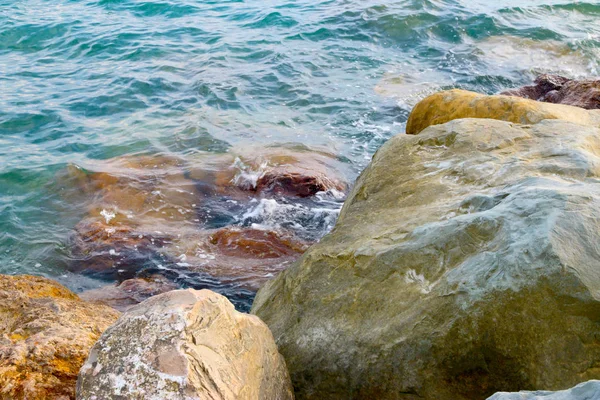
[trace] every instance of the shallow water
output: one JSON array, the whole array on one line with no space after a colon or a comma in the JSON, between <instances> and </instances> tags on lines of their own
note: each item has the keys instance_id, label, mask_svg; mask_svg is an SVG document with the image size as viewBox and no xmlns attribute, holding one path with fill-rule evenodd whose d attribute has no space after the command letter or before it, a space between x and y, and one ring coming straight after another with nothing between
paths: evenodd
<instances>
[{"instance_id":1,"label":"shallow water","mask_svg":"<svg viewBox=\"0 0 600 400\"><path fill-rule=\"evenodd\" d=\"M55 277L76 291L104 284L95 278L68 271L73 260L69 241L77 224L87 215L94 196L80 197L81 188L64 174L70 167L103 172L107 159L141 154L174 157L188 161L241 148L286 143L299 143L333 152L345 166L343 172L350 181L364 168L374 151L390 136L402 132L409 112L417 100L434 91L456 87L490 93L528 83L538 72L555 72L575 77L598 75L600 56L600 4L591 1L511 0L382 1L360 0L173 1L61 0L0 1L0 273L34 273ZM267 199L214 212L232 223L282 226L316 238L330 229L341 201L332 197L306 202ZM223 284L223 291L247 306L253 294ZM203 277L182 277L184 285L203 287ZM210 281L209 287L220 287L220 281Z\"/></svg>"}]
</instances>

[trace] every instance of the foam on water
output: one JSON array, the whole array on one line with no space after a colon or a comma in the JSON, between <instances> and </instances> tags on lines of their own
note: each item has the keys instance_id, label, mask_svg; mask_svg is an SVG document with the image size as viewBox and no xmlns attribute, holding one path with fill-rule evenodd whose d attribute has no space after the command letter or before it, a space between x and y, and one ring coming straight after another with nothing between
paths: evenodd
<instances>
[{"instance_id":1,"label":"foam on water","mask_svg":"<svg viewBox=\"0 0 600 400\"><path fill-rule=\"evenodd\" d=\"M141 153L152 156L169 154L192 165L196 156L219 155L252 145L259 149L278 143L295 143L328 149L346 164L351 181L368 163L375 150L392 135L403 131L411 106L432 91L457 87L491 94L528 83L537 72L553 72L578 77L598 74L600 57L600 7L596 2L557 0L434 0L351 0L343 2L320 0L219 1L193 0L72 1L0 0L0 255L0 273L33 273L57 277L77 291L100 283L67 271L70 260L69 238L77 224L90 213L93 195L78 193L81 182L60 172L74 165L92 171L102 171L104 160ZM170 230L188 229L187 223L205 224L210 229L230 225L291 229L303 238L317 239L333 226L342 201L331 193L294 201L282 198L260 199L249 206L225 196L209 202L194 201L188 206L177 203L159 187L152 197L152 205L142 216L123 206L121 210L105 206L104 222L111 223L122 217L132 220L159 221L171 221ZM253 186L262 175L262 166L247 166L239 160L235 179ZM155 185L170 174L141 175L120 170L137 189ZM186 199L192 189L174 183L173 191ZM192 283L206 279L214 288L220 284L205 276L190 277Z\"/></svg>"}]
</instances>

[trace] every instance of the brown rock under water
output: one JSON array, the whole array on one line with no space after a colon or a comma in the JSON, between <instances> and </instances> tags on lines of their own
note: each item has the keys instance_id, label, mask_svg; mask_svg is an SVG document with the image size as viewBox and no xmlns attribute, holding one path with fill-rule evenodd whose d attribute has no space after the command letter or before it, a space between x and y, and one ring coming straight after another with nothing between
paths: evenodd
<instances>
[{"instance_id":1,"label":"brown rock under water","mask_svg":"<svg viewBox=\"0 0 600 400\"><path fill-rule=\"evenodd\" d=\"M88 213L76 227L71 241L72 259L70 270L105 279L122 281L140 277L140 272L159 264L185 272L203 272L216 279L255 290L265 281L298 257L308 245L285 232L232 227L215 230L211 226L222 226L223 221L235 222L235 217L259 198L282 196L289 198L305 198L327 190L345 191L346 185L341 176L342 163L333 155L299 146L252 149L224 154L204 154L183 159L167 155L122 157L100 162L93 166L95 172L72 166L68 170L69 179L62 179L76 186ZM135 301L114 286L108 286L103 300L121 308Z\"/></svg>"},{"instance_id":2,"label":"brown rock under water","mask_svg":"<svg viewBox=\"0 0 600 400\"><path fill-rule=\"evenodd\" d=\"M265 259L294 256L301 254L308 246L289 235L285 235L272 231L250 228L242 228L230 227L218 230L210 235L210 242L218 252L220 254L233 257Z\"/></svg>"},{"instance_id":3,"label":"brown rock under water","mask_svg":"<svg viewBox=\"0 0 600 400\"><path fill-rule=\"evenodd\" d=\"M120 311L124 312L134 305L138 304L150 297L170 291L179 289L179 286L160 275L155 275L145 278L135 278L126 280L117 285L108 285L100 288L88 290L78 295L82 300L89 301L100 302Z\"/></svg>"},{"instance_id":4,"label":"brown rock under water","mask_svg":"<svg viewBox=\"0 0 600 400\"><path fill-rule=\"evenodd\" d=\"M592 80L575 80L556 75L543 74L536 78L533 85L525 86L517 89L513 89L502 92L501 95L515 96L545 102L569 105L587 109L600 109L600 79Z\"/></svg>"},{"instance_id":5,"label":"brown rock under water","mask_svg":"<svg viewBox=\"0 0 600 400\"><path fill-rule=\"evenodd\" d=\"M215 175L215 184L222 189L234 187L247 193L253 193L263 196L310 197L321 191L333 190L342 191L347 190L347 185L341 173L343 168L341 163L334 155L325 152L309 150L305 148L270 147L253 152L248 150L235 154L228 155L231 159L221 166Z\"/></svg>"},{"instance_id":6,"label":"brown rock under water","mask_svg":"<svg viewBox=\"0 0 600 400\"><path fill-rule=\"evenodd\" d=\"M72 241L72 252L74 259L70 266L71 271L81 272L97 277L121 280L133 278L146 262L160 257L160 250L170 243L172 238L164 233L138 231L130 226L117 223L108 224L103 221L90 219L82 221L76 226Z\"/></svg>"},{"instance_id":7,"label":"brown rock under water","mask_svg":"<svg viewBox=\"0 0 600 400\"><path fill-rule=\"evenodd\" d=\"M90 349L106 328L116 321L120 313L106 306L85 302L65 287L49 279L26 275L14 276L0 275L0 400L58 400L75 399L75 387L77 375L87 356Z\"/></svg>"},{"instance_id":8,"label":"brown rock under water","mask_svg":"<svg viewBox=\"0 0 600 400\"><path fill-rule=\"evenodd\" d=\"M203 232L188 236L183 235L174 242L174 247L180 255L185 256L185 265L188 270L206 273L224 283L231 284L254 291L296 259L308 248L309 244L296 237L291 233L240 227L228 227L217 230Z\"/></svg>"}]
</instances>

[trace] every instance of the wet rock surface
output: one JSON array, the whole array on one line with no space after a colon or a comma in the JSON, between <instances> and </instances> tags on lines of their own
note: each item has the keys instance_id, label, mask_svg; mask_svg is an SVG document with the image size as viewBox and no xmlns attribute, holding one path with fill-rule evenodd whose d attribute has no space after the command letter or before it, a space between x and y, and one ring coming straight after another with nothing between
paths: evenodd
<instances>
[{"instance_id":1,"label":"wet rock surface","mask_svg":"<svg viewBox=\"0 0 600 400\"><path fill-rule=\"evenodd\" d=\"M552 103L569 105L591 110L600 109L600 79L592 80L574 80L562 76L545 74L536 78L533 85L525 86L521 88L508 90L501 95L516 96L539 101Z\"/></svg>"},{"instance_id":2,"label":"wet rock surface","mask_svg":"<svg viewBox=\"0 0 600 400\"><path fill-rule=\"evenodd\" d=\"M271 333L264 323L257 317L237 312L227 298L207 290L178 290L154 297L132 308L104 333L92 350L89 357L81 370L77 386L77 399L84 400L121 398L146 400L181 399L293 399L292 388L283 358L279 354Z\"/></svg>"},{"instance_id":3,"label":"wet rock surface","mask_svg":"<svg viewBox=\"0 0 600 400\"><path fill-rule=\"evenodd\" d=\"M288 365L297 399L404 399L461 400L484 398L496 392L537 388L551 390L569 388L583 380L599 378L600 342L600 281L598 273L600 254L596 241L600 218L600 193L597 183L600 176L600 128L572 122L576 117L590 123L592 111L501 96L484 96L454 91L444 92L414 108L421 122L413 125L413 135L397 135L380 148L347 199L334 230L258 292L251 311L268 324ZM549 115L555 117L529 126L491 119L451 119L462 117L536 119ZM470 106L475 110L467 116L461 112ZM556 119L565 114L569 121Z\"/></svg>"},{"instance_id":4,"label":"wet rock surface","mask_svg":"<svg viewBox=\"0 0 600 400\"><path fill-rule=\"evenodd\" d=\"M91 348L102 332L118 318L118 312L106 306L82 301L73 293L59 284L46 278L25 275L15 276L0 275L0 398L8 400L43 400L50 399L63 400L75 398L75 387L77 376Z\"/></svg>"},{"instance_id":5,"label":"wet rock surface","mask_svg":"<svg viewBox=\"0 0 600 400\"><path fill-rule=\"evenodd\" d=\"M462 118L480 118L493 119L522 124L534 124L546 119L558 119L582 125L595 126L600 126L600 110L586 110L576 107L560 104L552 104L505 95L488 96L481 94L457 89L437 93L426 98L417 104L411 113L407 122L406 134L417 134L429 126L435 125Z\"/></svg>"}]
</instances>

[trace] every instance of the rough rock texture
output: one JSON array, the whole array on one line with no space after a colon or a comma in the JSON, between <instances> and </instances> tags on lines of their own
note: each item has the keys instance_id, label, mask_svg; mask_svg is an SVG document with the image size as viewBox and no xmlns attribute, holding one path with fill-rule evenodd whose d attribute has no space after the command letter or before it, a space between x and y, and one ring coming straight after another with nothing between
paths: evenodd
<instances>
[{"instance_id":1,"label":"rough rock texture","mask_svg":"<svg viewBox=\"0 0 600 400\"><path fill-rule=\"evenodd\" d=\"M251 311L268 324L288 365L298 399L404 399L463 400L482 399L496 392L540 388L553 390L569 387L584 380L600 377L600 245L600 129L558 120L546 120L530 127L489 119L464 119L429 127L416 136L399 135L386 142L356 182L333 231L259 291ZM577 108L539 103L541 110L548 106L571 109L587 117L588 111ZM473 94L455 91L437 96L468 96L475 98ZM512 101L505 97L494 96L479 102Z\"/></svg>"},{"instance_id":2,"label":"rough rock texture","mask_svg":"<svg viewBox=\"0 0 600 400\"><path fill-rule=\"evenodd\" d=\"M490 397L488 400L593 400L600 399L600 381L594 380L579 384L571 389L554 392L548 391L538 391L532 392L524 391L516 393L498 393Z\"/></svg>"},{"instance_id":3,"label":"rough rock texture","mask_svg":"<svg viewBox=\"0 0 600 400\"><path fill-rule=\"evenodd\" d=\"M156 296L132 308L104 333L92 350L88 359L81 370L77 386L77 399L114 399L121 398L146 400L181 399L244 399L285 400L293 398L289 376L283 359L278 352L271 333L264 323L256 317L235 311L233 305L224 297L208 290L179 290Z\"/></svg>"},{"instance_id":4,"label":"rough rock texture","mask_svg":"<svg viewBox=\"0 0 600 400\"><path fill-rule=\"evenodd\" d=\"M542 103L532 100L503 95L489 96L462 90L451 90L437 93L426 98L416 105L409 117L406 129L406 134L417 134L430 125L440 124L460 118L488 118L523 124L534 124L545 119L559 119L583 125L600 126L600 110L586 110L576 107L559 104Z\"/></svg>"},{"instance_id":5,"label":"rough rock texture","mask_svg":"<svg viewBox=\"0 0 600 400\"><path fill-rule=\"evenodd\" d=\"M589 109L600 109L600 79L594 80L573 80L562 76L545 74L536 78L533 85L528 86L503 92L502 95L515 96L551 103L564 104Z\"/></svg>"},{"instance_id":6,"label":"rough rock texture","mask_svg":"<svg viewBox=\"0 0 600 400\"><path fill-rule=\"evenodd\" d=\"M0 399L11 400L25 399L29 400L44 399L62 400L75 398L75 387L77 375L91 348L104 330L118 318L119 313L106 306L83 302L73 293L59 284L46 278L25 275L17 276L0 275Z\"/></svg>"}]
</instances>

